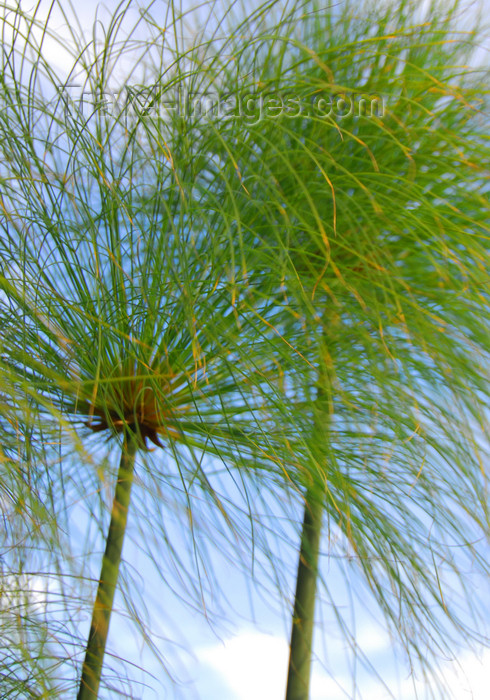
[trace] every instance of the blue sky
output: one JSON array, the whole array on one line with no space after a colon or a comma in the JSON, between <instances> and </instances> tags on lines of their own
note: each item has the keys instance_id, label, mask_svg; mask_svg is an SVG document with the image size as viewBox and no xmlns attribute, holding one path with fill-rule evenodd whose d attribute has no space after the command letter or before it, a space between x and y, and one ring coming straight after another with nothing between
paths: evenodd
<instances>
[{"instance_id":1,"label":"blue sky","mask_svg":"<svg viewBox=\"0 0 490 700\"><path fill-rule=\"evenodd\" d=\"M244 576L227 563L226 551L222 557L216 556L216 573L231 604L208 621L202 613L191 610L162 589L161 581L144 562L138 562L138 548L127 538L125 556L144 583L152 625L161 631L162 638L171 639L160 643L170 652L169 667L176 680L171 680L146 650L142 649L140 639L121 616L113 616L110 637L111 651L143 665L147 672L155 674L153 680L133 669L131 674L152 685L137 691L136 696L144 700L165 698L179 700L280 700L284 695L288 649L288 612L281 606L278 595L271 593L265 600L259 590L247 585ZM392 691L391 696L376 678L359 667L356 674L357 688L367 700L381 700L393 696L400 700L413 700L417 686L422 698L424 684L414 685L408 669L402 662L397 666L392 643L383 626L366 610L361 601L355 604L357 642L366 652ZM356 697L356 686L351 685L353 674L340 634L331 632L334 623L328 605L324 604L318 611L318 628L315 651L317 657L313 668L311 700L337 700ZM447 665L445 674L455 691L455 697L483 700L488 697L486 680L490 666L490 651L486 650L481 657L468 650L462 650L456 661ZM349 600L345 593L345 584L339 572L325 562L334 595L348 606ZM97 4L94 0L86 0L77 7L77 14L81 25L90 32ZM45 55L62 70L65 59L57 42L47 39L44 47ZM105 3L113 10L118 3ZM120 598L115 604L123 607ZM100 695L109 700L111 695ZM291 559L290 570L295 567ZM29 2L21 5L27 9Z\"/></svg>"}]
</instances>

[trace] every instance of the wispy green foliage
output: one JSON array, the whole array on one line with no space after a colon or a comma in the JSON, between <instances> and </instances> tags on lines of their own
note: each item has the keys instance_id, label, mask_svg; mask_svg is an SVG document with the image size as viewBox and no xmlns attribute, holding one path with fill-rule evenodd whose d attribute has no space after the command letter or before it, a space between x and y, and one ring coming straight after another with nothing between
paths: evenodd
<instances>
[{"instance_id":1,"label":"wispy green foliage","mask_svg":"<svg viewBox=\"0 0 490 700\"><path fill-rule=\"evenodd\" d=\"M250 474L276 480L283 434L266 414L264 394L272 394L271 371L278 372L273 333L255 334L254 318L239 318L234 303L234 292L222 270L212 268L195 241L195 205L185 166L175 165L164 134L149 130L138 108L110 114L98 101L105 93L112 63L122 54L114 33L125 13L115 15L103 41L71 47L79 56L73 70L61 78L43 57L40 45L34 63L28 58L37 38L38 22L18 11L13 16L16 29L6 27L13 40L12 50L4 52L1 122L4 163L2 170L2 312L5 331L2 343L2 379L12 395L4 420L13 441L12 456L2 464L18 490L24 487L14 470L25 471L38 486L43 517L68 534L60 544L50 540L45 557L29 558L29 571L59 579L58 598L66 613L64 628L57 626L59 654L68 647L78 673L80 664L79 608L87 593L81 577L90 578L92 551L98 560L96 532L106 528L106 488L114 479L113 443L121 447L123 434L140 448L136 468L140 517L152 531L146 554L166 578L171 557L179 562L177 578L181 587L189 568L186 596L195 604L213 584L206 560L202 564L195 531L209 508L215 509L213 541L225 537L249 539L253 525L241 536L234 523L245 508L253 517L245 486ZM226 504L219 490L220 474L241 466L234 478L244 486L240 502ZM167 544L167 521L175 518L174 509L180 510L188 552ZM81 81L84 94L97 100L85 115L81 104L73 104L63 86L74 76ZM26 432L36 457L29 462L14 448L27 442ZM170 491L171 513L165 513L157 498L167 499ZM77 534L76 511L89 536ZM209 246L217 245L209 232ZM175 133L176 151L181 137ZM118 562L112 562L116 578ZM214 464L204 454L215 456Z\"/></svg>"},{"instance_id":2,"label":"wispy green foliage","mask_svg":"<svg viewBox=\"0 0 490 700\"><path fill-rule=\"evenodd\" d=\"M75 672L62 668L58 693L79 673L82 636L78 628L78 608L87 595L82 575L97 536L107 528L106 486L114 479L114 448L129 436L138 449L132 517L154 535L142 544L158 570L173 556L180 565L193 600L206 596L207 558L195 525L210 514L215 542L230 536L262 542L255 512L272 507L265 498L251 505L263 483L284 502L315 503L315 531L325 528L319 551L344 563L346 579L353 563L412 662L426 673L461 642L488 643L467 567L488 575L487 441L488 423L489 231L486 75L470 66L481 36L465 27L458 4L448 9L434 3L426 12L407 3L323 8L311 3L283 5L271 1L248 14L238 5L204 5L193 14L155 4L140 14L131 33L126 32L134 7L124 3L90 38L73 29L67 52L74 64L62 73L44 55L56 37L50 23L15 10L4 12L4 46L0 101L2 235L1 239L2 373L5 483L21 505L12 511L16 528L26 514L25 485L37 511L43 548L39 570L57 574L58 594L72 623L57 638L71 650ZM172 547L159 497L183 510L189 552ZM356 655L355 637L322 569L322 589ZM69 549L73 510L81 507L91 520L89 534ZM219 464L238 484L236 502L220 487ZM281 562L270 557L271 570L281 580ZM428 697L439 685L427 680Z\"/></svg>"},{"instance_id":3,"label":"wispy green foliage","mask_svg":"<svg viewBox=\"0 0 490 700\"><path fill-rule=\"evenodd\" d=\"M375 8L346 6L326 11L311 5L301 19L289 17L278 34L253 37L217 75L221 85L245 85L239 97L244 105L251 90L255 91L256 121L245 128L240 120L224 121L215 137L224 175L215 181L221 192L212 225L215 229L230 209L245 214L237 222L233 214L226 223L236 231L228 238L247 242L249 248L243 256L251 280L257 272L275 280L277 297L289 329L301 328L294 345L317 370L296 373L293 380L311 407L300 416L305 452L306 511L314 511L319 488L323 492L331 544L329 553L354 557L396 636L401 634L408 651L425 666L452 647L452 629L469 638L479 626L444 590L456 586L473 603L462 572L467 555L482 572L487 570L483 544L488 538L487 477L483 466L488 460L488 382L489 261L488 144L483 132L488 121L487 73L470 67L481 37L465 27L463 9L433 4L427 13L405 2ZM326 394L322 431L318 429L318 391ZM301 678L302 688L287 697L307 697L307 679ZM320 485L311 493L315 470Z\"/></svg>"}]
</instances>

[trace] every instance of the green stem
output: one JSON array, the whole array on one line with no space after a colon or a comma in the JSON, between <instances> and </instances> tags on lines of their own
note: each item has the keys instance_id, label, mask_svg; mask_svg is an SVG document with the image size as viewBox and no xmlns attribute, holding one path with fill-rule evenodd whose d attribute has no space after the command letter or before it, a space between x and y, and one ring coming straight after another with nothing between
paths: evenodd
<instances>
[{"instance_id":1,"label":"green stem","mask_svg":"<svg viewBox=\"0 0 490 700\"><path fill-rule=\"evenodd\" d=\"M304 501L304 512L291 631L286 700L308 700L310 683L312 651L319 554L323 519L325 489L323 468L327 458L328 429L333 411L331 370L323 362L319 368L317 397L315 401L312 429L312 445L316 454L315 464L311 465L311 482L305 490ZM324 338L324 343L328 345L328 338Z\"/></svg>"},{"instance_id":2,"label":"green stem","mask_svg":"<svg viewBox=\"0 0 490 700\"><path fill-rule=\"evenodd\" d=\"M100 682L103 662L119 568L130 500L130 495L134 471L136 447L135 441L126 436L123 447L112 508L111 518L101 570L97 593L94 605L91 626L87 644L80 685L77 700L93 700L97 698Z\"/></svg>"},{"instance_id":3,"label":"green stem","mask_svg":"<svg viewBox=\"0 0 490 700\"><path fill-rule=\"evenodd\" d=\"M322 526L323 505L316 490L313 488L306 493L303 526L301 540L291 635L286 700L308 700L309 694L310 674L316 593L319 551Z\"/></svg>"}]
</instances>

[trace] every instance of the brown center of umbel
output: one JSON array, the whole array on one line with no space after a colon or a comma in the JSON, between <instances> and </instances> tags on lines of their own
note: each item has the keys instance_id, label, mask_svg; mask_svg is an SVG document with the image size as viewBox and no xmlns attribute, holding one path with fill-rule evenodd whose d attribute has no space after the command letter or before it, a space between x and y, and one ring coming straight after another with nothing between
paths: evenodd
<instances>
[{"instance_id":1,"label":"brown center of umbel","mask_svg":"<svg viewBox=\"0 0 490 700\"><path fill-rule=\"evenodd\" d=\"M133 379L122 381L115 387L113 384L113 392L110 398L108 396L106 406L101 405L99 401L102 397L98 393L96 406L92 405L89 412L92 418L85 424L94 432L101 432L107 429L116 434L128 430L135 434L145 448L148 449L147 440L159 447L163 447L158 436L158 432L163 430L168 423L168 418L152 387L147 385L140 379ZM114 409L115 404L120 407L119 411ZM95 418L98 422L93 422Z\"/></svg>"}]
</instances>

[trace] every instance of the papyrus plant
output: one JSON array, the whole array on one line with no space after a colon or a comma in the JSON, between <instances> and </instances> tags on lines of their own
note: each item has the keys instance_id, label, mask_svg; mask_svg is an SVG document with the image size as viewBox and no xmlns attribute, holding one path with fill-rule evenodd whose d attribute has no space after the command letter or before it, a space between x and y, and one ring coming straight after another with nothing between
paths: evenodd
<instances>
[{"instance_id":1,"label":"papyrus plant","mask_svg":"<svg viewBox=\"0 0 490 700\"><path fill-rule=\"evenodd\" d=\"M15 575L15 561L21 561L27 584L36 576L51 581L39 630L50 639L54 660L50 682L36 678L23 685L25 692L70 694L78 682L78 698L92 698L127 687L124 676L115 687L102 669L128 520L145 531L140 545L166 590L175 585L179 596L199 605L216 587L196 531L209 520L207 539L219 550L228 535L234 539L234 563L241 560L240 541L248 549L255 505L247 504L247 480L259 493L262 467L265 481L277 479L282 463L280 440L265 397L273 397L281 349L274 353L274 333L237 312L235 281L212 263L219 239L198 229L207 200L196 195L206 179L187 166L185 132L170 121L156 131L139 101L126 100L121 108L109 108L105 101L113 79L144 80L148 65L160 61L160 71L170 86L191 78L176 41L182 17L176 12L165 17L170 37L163 48L161 35L139 41L124 35L127 9L121 6L103 28L95 23L93 41L75 30L61 42L46 18L3 6L4 53L0 80L1 186L0 300L2 317L1 380L9 396L2 419L13 445L2 465L20 493L16 468L35 482L54 535L40 540L38 556L33 542L16 542L24 556L10 557L9 576ZM127 608L164 668L166 654L151 638L136 602L138 597L123 578ZM240 497L233 504L219 484L233 469ZM63 72L44 52L57 41L68 67ZM29 658L36 653L33 635L19 636L19 654ZM170 541L166 525L180 513L179 545ZM84 630L79 612L87 607L92 602L91 624ZM14 678L21 688L25 663ZM154 27L149 17L141 21L148 32ZM35 457L27 461L23 453L29 448ZM124 60L134 61L129 75ZM104 550L99 574L101 539ZM173 565L177 584L170 579Z\"/></svg>"},{"instance_id":2,"label":"papyrus plant","mask_svg":"<svg viewBox=\"0 0 490 700\"><path fill-rule=\"evenodd\" d=\"M355 657L365 658L318 557L337 563L350 591L352 567L369 592L415 669L422 669L427 694L435 694L445 681L430 674L442 656L473 640L484 646L488 639L470 566L477 576L489 574L485 546L488 534L486 444L488 361L488 225L485 79L468 68L478 40L475 34L456 31L459 8L415 10L407 3L364 8L268 3L247 16L233 4L201 21L190 40L172 3L166 13L142 14L143 41L120 40L125 14L122 7L91 45L72 32L73 71L63 74L63 85L76 78L93 98L83 105L58 89L59 76L42 56L50 29L17 11L7 17L2 84L2 302L7 332L2 349L2 376L9 389L8 426L22 425L43 455L35 470L55 494L56 525L68 521L74 495L99 493L107 473L118 481L106 552L95 609L80 694L94 695L114 588L135 459L144 498L137 505L150 503L158 515L151 543L168 541L158 505L172 483L175 501L189 506L197 483L216 516L213 536L228 526L234 504L219 497L203 467L202 454L211 453L236 470L242 488L268 475L285 499L295 495L303 523L292 628L288 699L308 697L317 580ZM237 113L190 111L186 102L170 116L160 106L174 88L197 98L221 93L235 102ZM108 109L109 82L123 74L131 54L134 80L145 91L133 92L127 109ZM159 443L175 458L177 479L158 463ZM96 498L87 498L93 522L107 529ZM54 546L47 549L54 562L75 563ZM117 476L111 444L120 452L120 472ZM279 571L281 563L271 556L271 569Z\"/></svg>"},{"instance_id":3,"label":"papyrus plant","mask_svg":"<svg viewBox=\"0 0 490 700\"><path fill-rule=\"evenodd\" d=\"M304 469L291 469L292 480L303 490L304 508L293 615L287 699L308 699L318 577L356 656L363 656L318 559L321 551L333 562L339 556L347 582L353 560L395 637L401 641L413 665L424 669L428 695L440 687L429 671L445 655L473 639L486 646L488 625L478 623L478 599L466 574L469 563L482 577L488 577L488 501L487 497L489 337L488 76L485 66L478 67L485 33L474 28L479 19L457 4L447 7L435 2L426 10L401 2L324 8L311 2L290 16L277 14L277 31L257 33L223 57L215 81L225 90L241 89L237 102L254 99L246 120L222 120L214 133L217 167L213 181L217 205L208 213L207 228L223 228L223 241L238 241L242 274L276 297L275 319L285 338L307 362L290 376L289 397L303 407L290 430L301 436Z\"/></svg>"}]
</instances>

